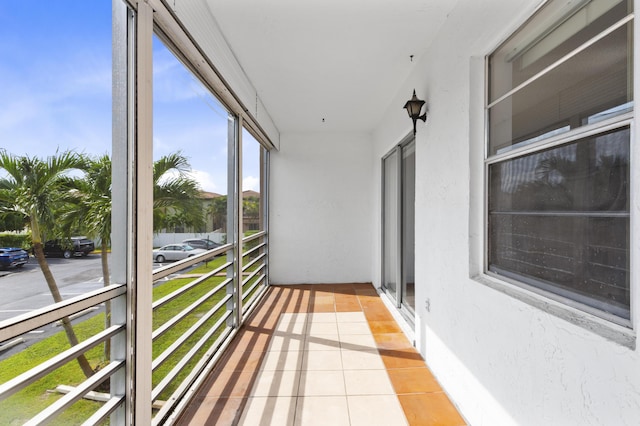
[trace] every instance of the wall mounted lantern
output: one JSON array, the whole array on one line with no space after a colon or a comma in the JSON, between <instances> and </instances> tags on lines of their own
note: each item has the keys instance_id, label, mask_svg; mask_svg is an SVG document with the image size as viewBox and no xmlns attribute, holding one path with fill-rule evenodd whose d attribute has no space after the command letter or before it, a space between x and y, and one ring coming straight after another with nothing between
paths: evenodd
<instances>
[{"instance_id":1,"label":"wall mounted lantern","mask_svg":"<svg viewBox=\"0 0 640 426\"><path fill-rule=\"evenodd\" d=\"M406 109L409 116L413 122L413 132L415 137L416 131L416 121L419 119L425 122L427 117L426 112L420 116L421 107L425 104L425 101L418 99L416 95L415 89L414 89L412 98L405 103L404 108Z\"/></svg>"}]
</instances>

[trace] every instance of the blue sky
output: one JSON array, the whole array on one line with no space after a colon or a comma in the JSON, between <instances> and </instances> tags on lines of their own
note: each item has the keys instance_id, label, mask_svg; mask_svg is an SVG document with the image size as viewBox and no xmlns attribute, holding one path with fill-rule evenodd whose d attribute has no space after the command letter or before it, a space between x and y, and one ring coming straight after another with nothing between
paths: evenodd
<instances>
[{"instance_id":1,"label":"blue sky","mask_svg":"<svg viewBox=\"0 0 640 426\"><path fill-rule=\"evenodd\" d=\"M0 1L0 109L0 146L11 153L43 157L55 154L56 150L72 149L89 154L102 154L111 152L111 0L92 0L90 9L85 1L69 0L34 2ZM189 158L196 178L204 190L226 194L227 136L227 113L218 102L158 40L154 38L154 158L180 150ZM245 156L244 189L259 189L258 143L245 132Z\"/></svg>"}]
</instances>

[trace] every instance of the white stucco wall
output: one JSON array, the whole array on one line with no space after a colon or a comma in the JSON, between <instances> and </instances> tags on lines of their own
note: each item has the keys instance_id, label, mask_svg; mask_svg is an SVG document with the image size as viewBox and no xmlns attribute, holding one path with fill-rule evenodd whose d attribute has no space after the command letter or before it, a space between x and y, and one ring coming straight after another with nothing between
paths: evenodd
<instances>
[{"instance_id":1,"label":"white stucco wall","mask_svg":"<svg viewBox=\"0 0 640 426\"><path fill-rule=\"evenodd\" d=\"M415 87L418 96L428 101L429 116L426 126L419 122L416 143L416 338L418 348L451 398L471 425L634 425L640 423L640 358L636 350L612 341L486 285L477 278L482 263L483 133L483 58L535 8L537 2L521 0L496 0L489 2L461 0L436 41L416 64L414 73L402 86L373 136L375 144L371 190L374 201L376 236L371 252L374 283L380 285L380 165L380 158L409 132L411 124L402 107ZM636 290L632 303L632 312L640 311ZM633 204L632 217L640 214L638 203ZM634 252L637 257L637 238L632 238ZM638 322L635 314L633 322L637 329ZM634 332L626 332L633 340Z\"/></svg>"},{"instance_id":2,"label":"white stucco wall","mask_svg":"<svg viewBox=\"0 0 640 426\"><path fill-rule=\"evenodd\" d=\"M300 283L326 283L371 282L371 263L370 248L373 241L372 224L375 207L372 202L370 178L373 174L372 149L370 137L362 134L281 134L280 151L271 154L270 197L270 282L283 284Z\"/></svg>"}]
</instances>

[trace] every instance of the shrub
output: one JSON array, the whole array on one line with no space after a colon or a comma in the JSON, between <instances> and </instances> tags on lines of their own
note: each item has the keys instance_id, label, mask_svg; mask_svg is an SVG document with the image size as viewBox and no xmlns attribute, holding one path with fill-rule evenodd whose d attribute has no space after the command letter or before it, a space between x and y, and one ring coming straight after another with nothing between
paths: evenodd
<instances>
[{"instance_id":1,"label":"shrub","mask_svg":"<svg viewBox=\"0 0 640 426\"><path fill-rule=\"evenodd\" d=\"M0 233L0 247L19 247L28 250L31 248L31 235L28 233L24 234L10 233Z\"/></svg>"}]
</instances>

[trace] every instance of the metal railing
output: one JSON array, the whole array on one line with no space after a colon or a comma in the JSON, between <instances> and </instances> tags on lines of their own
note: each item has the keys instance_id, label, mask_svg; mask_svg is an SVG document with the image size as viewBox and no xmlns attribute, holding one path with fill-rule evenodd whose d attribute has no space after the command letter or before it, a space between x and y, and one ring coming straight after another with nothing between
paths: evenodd
<instances>
[{"instance_id":1,"label":"metal railing","mask_svg":"<svg viewBox=\"0 0 640 426\"><path fill-rule=\"evenodd\" d=\"M111 285L100 289L0 322L0 342L10 341L32 331L67 318L72 317L89 309L125 296L126 285ZM126 331L126 324L114 324L109 327L89 337L72 347L52 356L46 361L28 369L0 385L0 403L11 403L10 398L54 372L73 363L81 356L117 336L123 337ZM71 388L65 395L51 403L28 420L24 420L24 424L35 425L49 423L76 402L86 397L92 392L99 390L101 384L117 373L124 371L124 360L110 360L82 382ZM114 411L124 403L124 395L107 394L106 401L86 420L84 424L100 424Z\"/></svg>"},{"instance_id":2,"label":"metal railing","mask_svg":"<svg viewBox=\"0 0 640 426\"><path fill-rule=\"evenodd\" d=\"M260 232L242 239L242 259L249 259L239 275L235 270L237 264L233 245L229 244L177 263L157 269L153 273L154 282L168 278L175 284L175 289L153 302L154 322L161 317L166 317L161 324L155 324L152 338L154 347L152 400L154 411L153 424L160 424L177 416L203 379L211 371L241 324L235 323L236 311L241 305L243 314L247 315L263 293L260 284L266 284L266 232ZM211 267L189 268L211 262ZM174 310L168 315L161 314L161 309ZM175 336L168 336L173 329Z\"/></svg>"},{"instance_id":3,"label":"metal railing","mask_svg":"<svg viewBox=\"0 0 640 426\"><path fill-rule=\"evenodd\" d=\"M153 424L161 424L171 418L175 418L186 405L194 390L213 368L237 331L236 310L240 308L243 321L258 302L267 285L267 250L266 231L243 238L243 265L241 274L234 271L237 264L233 244L228 244L195 256L153 270L154 291L152 344L153 348L152 381ZM100 424L108 420L113 412L125 403L125 394L116 394L113 387L103 385L115 374L125 375L125 359L112 359L105 362L93 375L70 387L65 395L58 398L25 422L30 425L49 423L78 401L98 393L102 398L82 422L87 425ZM31 331L95 307L118 300L126 304L127 290L125 285L113 285L0 322L0 342L9 341ZM76 361L78 357L116 337L124 339L127 333L126 324L113 324L82 340L75 346L53 355L47 361L26 370L0 385L0 404L52 373Z\"/></svg>"}]
</instances>

